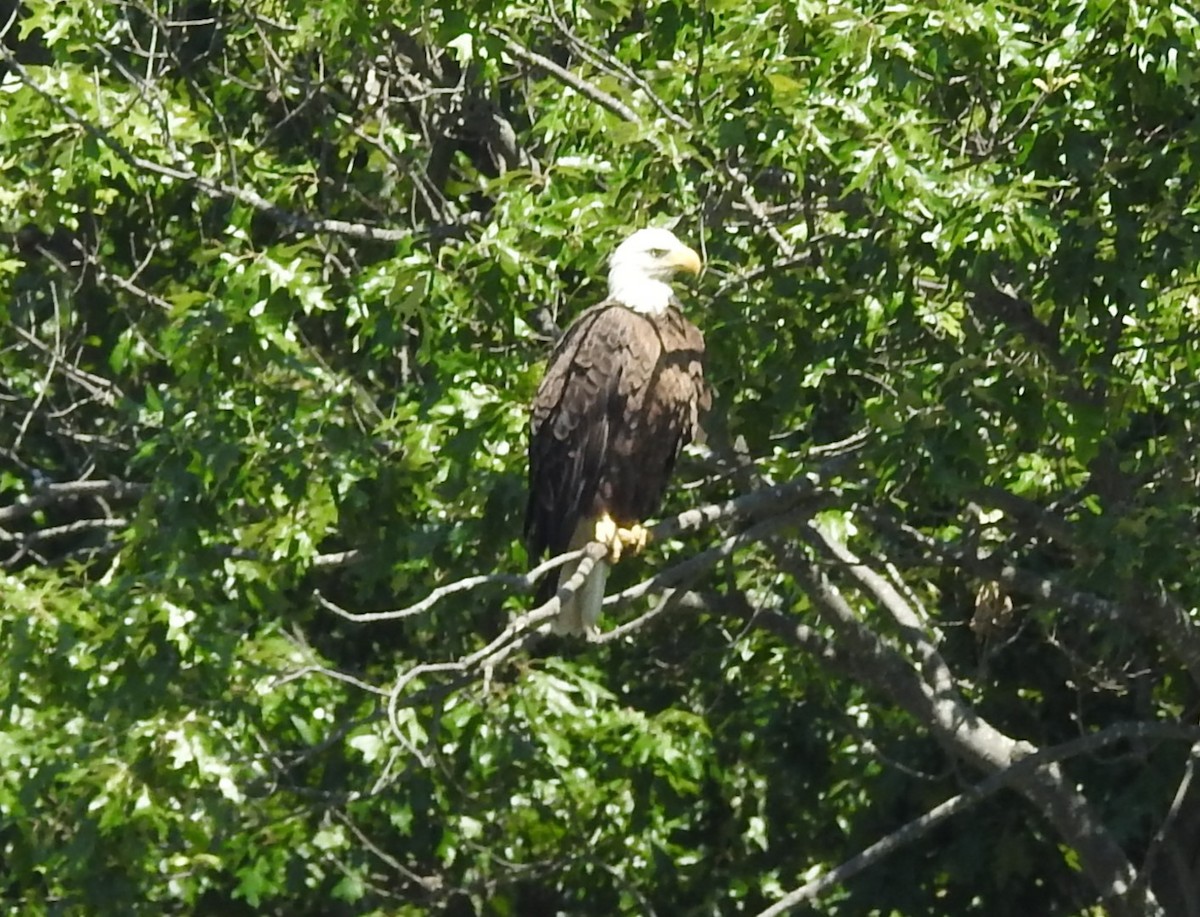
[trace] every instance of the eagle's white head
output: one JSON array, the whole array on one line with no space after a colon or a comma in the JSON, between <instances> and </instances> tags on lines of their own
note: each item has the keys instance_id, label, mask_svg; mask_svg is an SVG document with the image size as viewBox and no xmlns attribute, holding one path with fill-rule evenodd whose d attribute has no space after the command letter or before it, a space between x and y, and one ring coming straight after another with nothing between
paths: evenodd
<instances>
[{"instance_id":1,"label":"eagle's white head","mask_svg":"<svg viewBox=\"0 0 1200 917\"><path fill-rule=\"evenodd\" d=\"M673 294L668 281L679 271L687 271L695 275L699 273L702 263L698 253L682 243L670 230L658 228L644 228L635 232L619 245L611 257L608 281L609 297L638 312L649 314L662 314L668 307Z\"/></svg>"}]
</instances>

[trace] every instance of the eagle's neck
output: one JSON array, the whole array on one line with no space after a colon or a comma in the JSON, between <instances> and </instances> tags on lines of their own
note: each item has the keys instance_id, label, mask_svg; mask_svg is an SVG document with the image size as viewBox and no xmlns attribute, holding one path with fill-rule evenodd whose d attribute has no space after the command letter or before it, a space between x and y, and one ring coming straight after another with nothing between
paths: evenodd
<instances>
[{"instance_id":1,"label":"eagle's neck","mask_svg":"<svg viewBox=\"0 0 1200 917\"><path fill-rule=\"evenodd\" d=\"M666 313L673 299L673 290L666 282L647 276L643 273L625 272L614 270L609 275L609 298L639 313L650 315L662 315Z\"/></svg>"}]
</instances>

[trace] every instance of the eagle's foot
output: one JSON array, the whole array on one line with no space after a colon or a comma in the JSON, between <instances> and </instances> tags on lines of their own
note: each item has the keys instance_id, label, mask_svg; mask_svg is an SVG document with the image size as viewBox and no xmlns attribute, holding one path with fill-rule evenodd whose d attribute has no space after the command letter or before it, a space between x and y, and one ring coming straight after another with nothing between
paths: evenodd
<instances>
[{"instance_id":1,"label":"eagle's foot","mask_svg":"<svg viewBox=\"0 0 1200 917\"><path fill-rule=\"evenodd\" d=\"M618 564L625 549L630 549L635 554L641 551L649 541L650 532L638 522L627 528L620 527L614 519L606 513L597 520L594 533L594 540L606 546L609 555L608 559L611 564Z\"/></svg>"},{"instance_id":2,"label":"eagle's foot","mask_svg":"<svg viewBox=\"0 0 1200 917\"><path fill-rule=\"evenodd\" d=\"M650 538L650 531L638 522L628 528L618 528L617 537L624 545L635 553L639 553L644 549Z\"/></svg>"}]
</instances>

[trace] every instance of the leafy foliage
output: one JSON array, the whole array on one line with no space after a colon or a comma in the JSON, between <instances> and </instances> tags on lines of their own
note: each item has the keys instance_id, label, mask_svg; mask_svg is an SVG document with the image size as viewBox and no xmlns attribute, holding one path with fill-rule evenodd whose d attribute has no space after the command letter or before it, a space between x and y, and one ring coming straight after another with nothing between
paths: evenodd
<instances>
[{"instance_id":1,"label":"leafy foliage","mask_svg":"<svg viewBox=\"0 0 1200 917\"><path fill-rule=\"evenodd\" d=\"M1045 764L814 897L825 914L1186 913L1200 895L1191 754L1200 670L1197 522L1200 278L1200 22L1185 5L948 3L586 3L320 3L4 3L0 68L0 423L0 654L0 899L9 913L537 914L757 913L1022 755L1089 737L1116 737ZM531 638L496 656L484 652L529 605L528 592L491 582L383 621L353 615L407 607L469 576L529 569L517 535L524 497L526 411L552 334L602 295L606 253L633 227L674 221L710 264L688 307L708 336L712 451L687 457L665 513L807 481L809 499L675 586L670 607L621 638L584 646ZM701 555L740 531L729 517L670 537L614 572L617 590Z\"/></svg>"}]
</instances>

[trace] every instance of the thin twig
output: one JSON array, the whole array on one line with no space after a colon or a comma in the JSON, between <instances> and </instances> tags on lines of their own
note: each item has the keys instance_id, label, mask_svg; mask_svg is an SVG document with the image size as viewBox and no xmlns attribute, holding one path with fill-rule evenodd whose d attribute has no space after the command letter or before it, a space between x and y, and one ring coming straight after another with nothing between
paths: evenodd
<instances>
[{"instance_id":1,"label":"thin twig","mask_svg":"<svg viewBox=\"0 0 1200 917\"><path fill-rule=\"evenodd\" d=\"M400 609L387 611L356 613L345 610L315 591L316 600L324 608L347 620L359 623L399 620L423 613L448 596L487 585L499 585L522 591L531 591L542 576L549 571L579 558L584 554L584 549L577 549L549 559L525 574L489 574L472 576L436 588L420 601Z\"/></svg>"},{"instance_id":2,"label":"thin twig","mask_svg":"<svg viewBox=\"0 0 1200 917\"><path fill-rule=\"evenodd\" d=\"M684 117L675 112L652 88L648 82L637 74L626 64L608 53L585 42L574 33L560 17L552 0L547 6L551 20L558 29L577 50L594 65L605 71L610 75L623 80L638 88L669 121L684 131L693 132L693 125Z\"/></svg>"},{"instance_id":3,"label":"thin twig","mask_svg":"<svg viewBox=\"0 0 1200 917\"><path fill-rule=\"evenodd\" d=\"M1184 769L1184 773L1178 785L1172 802L1163 820L1150 843L1138 877L1139 882L1148 883L1154 871L1158 855L1168 835L1179 817L1194 777L1197 759L1200 755L1200 741L1191 747Z\"/></svg>"},{"instance_id":4,"label":"thin twig","mask_svg":"<svg viewBox=\"0 0 1200 917\"><path fill-rule=\"evenodd\" d=\"M590 575L595 564L607 554L607 547L594 541L584 548L575 572L566 582L561 584L556 594L540 606L512 619L502 632L482 648L454 662L422 663L414 666L398 678L391 691L388 703L388 721L395 735L402 739L398 718L401 697L415 679L430 674L469 672L476 669L485 670L496 655L506 655L510 644L524 638L539 626L557 615L563 603L568 600L579 590Z\"/></svg>"},{"instance_id":5,"label":"thin twig","mask_svg":"<svg viewBox=\"0 0 1200 917\"><path fill-rule=\"evenodd\" d=\"M514 39L498 29L487 29L488 33L504 42L506 48L513 56L545 71L556 79L629 123L640 126L643 120L624 103L546 57L525 48Z\"/></svg>"},{"instance_id":6,"label":"thin twig","mask_svg":"<svg viewBox=\"0 0 1200 917\"><path fill-rule=\"evenodd\" d=\"M347 813L336 809L332 814L350 830L364 847L403 878L418 885L428 892L435 892L441 889L443 882L442 878L436 875L422 876L402 864L394 857L379 847L368 838L349 817Z\"/></svg>"}]
</instances>

